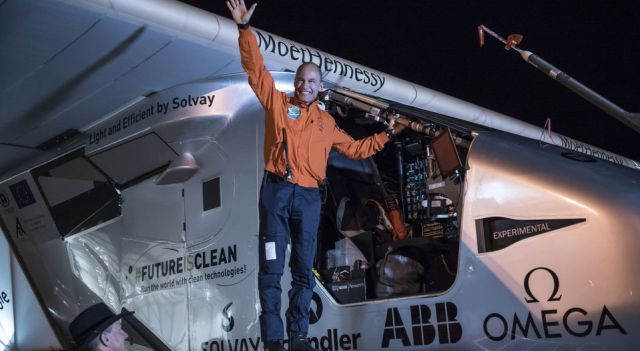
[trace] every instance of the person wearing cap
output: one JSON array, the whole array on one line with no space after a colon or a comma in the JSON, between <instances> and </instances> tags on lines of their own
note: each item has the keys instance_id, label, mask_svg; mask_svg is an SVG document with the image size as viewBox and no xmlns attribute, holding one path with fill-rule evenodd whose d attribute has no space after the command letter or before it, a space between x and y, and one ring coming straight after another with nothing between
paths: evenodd
<instances>
[{"instance_id":1,"label":"person wearing cap","mask_svg":"<svg viewBox=\"0 0 640 351\"><path fill-rule=\"evenodd\" d=\"M135 312L129 311L115 315L105 303L98 303L82 311L69 325L69 330L74 340L74 344L71 350L104 351L126 351L125 342L129 335L121 328L120 319Z\"/></svg>"},{"instance_id":2,"label":"person wearing cap","mask_svg":"<svg viewBox=\"0 0 640 351\"><path fill-rule=\"evenodd\" d=\"M241 63L248 76L248 82L265 110L265 123L264 150L265 172L260 190L259 209L260 226L259 233L259 264L258 285L261 308L260 320L261 336L266 351L283 351L284 329L281 314L281 283L287 246L291 242L290 265L292 280L286 317L289 351L310 351L317 350L308 343L309 311L315 281L312 271L316 251L317 231L320 219L321 202L318 187L324 181L329 153L333 148L351 159L364 159L380 151L393 135L401 132L404 126L391 119L387 130L356 141L337 126L334 118L318 104L318 94L322 87L322 76L320 67L313 62L304 62L297 69L294 81L294 96L289 97L283 92L277 90L272 76L266 68L255 36L248 25L257 3L247 9L244 0L228 0L227 5L233 19L238 26Z\"/></svg>"}]
</instances>

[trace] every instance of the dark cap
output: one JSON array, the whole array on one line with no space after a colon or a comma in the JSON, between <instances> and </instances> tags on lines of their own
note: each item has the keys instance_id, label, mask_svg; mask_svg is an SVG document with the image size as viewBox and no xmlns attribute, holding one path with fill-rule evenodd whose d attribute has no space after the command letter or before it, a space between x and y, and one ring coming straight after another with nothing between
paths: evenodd
<instances>
[{"instance_id":1,"label":"dark cap","mask_svg":"<svg viewBox=\"0 0 640 351\"><path fill-rule=\"evenodd\" d=\"M98 303L82 311L69 325L69 330L74 340L74 349L81 348L104 331L111 325L122 317L133 314L135 312L127 311L117 315L113 313L107 305L103 303Z\"/></svg>"}]
</instances>

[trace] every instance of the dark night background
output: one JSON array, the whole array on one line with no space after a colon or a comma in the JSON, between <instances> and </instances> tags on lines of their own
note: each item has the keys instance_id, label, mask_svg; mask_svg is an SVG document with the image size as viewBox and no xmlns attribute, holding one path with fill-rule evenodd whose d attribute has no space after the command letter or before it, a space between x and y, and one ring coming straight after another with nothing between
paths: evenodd
<instances>
[{"instance_id":1,"label":"dark night background","mask_svg":"<svg viewBox=\"0 0 640 351\"><path fill-rule=\"evenodd\" d=\"M485 34L485 47L479 48L476 27L482 23L504 37L511 33L524 34L524 41L519 46L536 54L629 112L640 112L639 88L640 74L640 6L634 1L440 1L404 0L388 1L334 0L318 1L264 0L259 3L251 22L255 27L418 84L491 109L542 127L547 118L551 118L553 131L636 160L640 160L640 135L565 88L525 62L514 51L505 51L501 43ZM189 4L226 17L230 16L224 0L183 0Z\"/></svg>"}]
</instances>

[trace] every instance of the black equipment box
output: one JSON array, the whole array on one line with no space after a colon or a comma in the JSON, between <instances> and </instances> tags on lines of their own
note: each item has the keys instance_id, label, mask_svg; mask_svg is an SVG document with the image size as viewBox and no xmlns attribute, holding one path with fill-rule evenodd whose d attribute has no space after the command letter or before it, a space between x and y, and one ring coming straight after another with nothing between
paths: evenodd
<instances>
[{"instance_id":1,"label":"black equipment box","mask_svg":"<svg viewBox=\"0 0 640 351\"><path fill-rule=\"evenodd\" d=\"M367 284L366 277L366 269L353 268L349 266L340 266L331 268L323 272L323 276L328 283L327 286L329 290L336 300L342 304L360 302L366 299Z\"/></svg>"}]
</instances>

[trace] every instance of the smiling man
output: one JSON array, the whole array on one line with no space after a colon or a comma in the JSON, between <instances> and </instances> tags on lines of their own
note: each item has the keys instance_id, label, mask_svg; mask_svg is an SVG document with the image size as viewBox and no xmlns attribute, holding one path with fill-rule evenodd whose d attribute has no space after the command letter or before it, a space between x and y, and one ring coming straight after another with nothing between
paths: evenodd
<instances>
[{"instance_id":1,"label":"smiling man","mask_svg":"<svg viewBox=\"0 0 640 351\"><path fill-rule=\"evenodd\" d=\"M334 148L349 158L358 159L366 158L381 150L393 135L405 128L391 119L388 130L357 141L337 127L334 118L317 104L318 94L322 88L322 76L320 68L312 62L303 63L297 70L294 82L294 97L289 97L283 92L277 90L272 76L266 68L254 34L249 28L249 21L257 4L248 9L243 0L231 0L226 2L233 19L239 27L239 43L242 65L248 76L248 82L265 110L265 131L264 150L265 172L260 190L259 211L260 220L259 239L259 264L258 285L261 307L260 323L262 340L267 351L283 351L284 328L281 316L281 290L280 281L283 273L286 247L291 242L290 265L292 280L286 317L290 351L316 350L308 343L309 309L315 282L312 270L316 248L316 238L320 215L321 202L318 187L324 179L330 150Z\"/></svg>"},{"instance_id":2,"label":"smiling man","mask_svg":"<svg viewBox=\"0 0 640 351\"><path fill-rule=\"evenodd\" d=\"M317 97L322 85L320 68L314 63L308 62L300 65L297 70L294 83L295 91L295 97L306 104L311 104Z\"/></svg>"}]
</instances>

